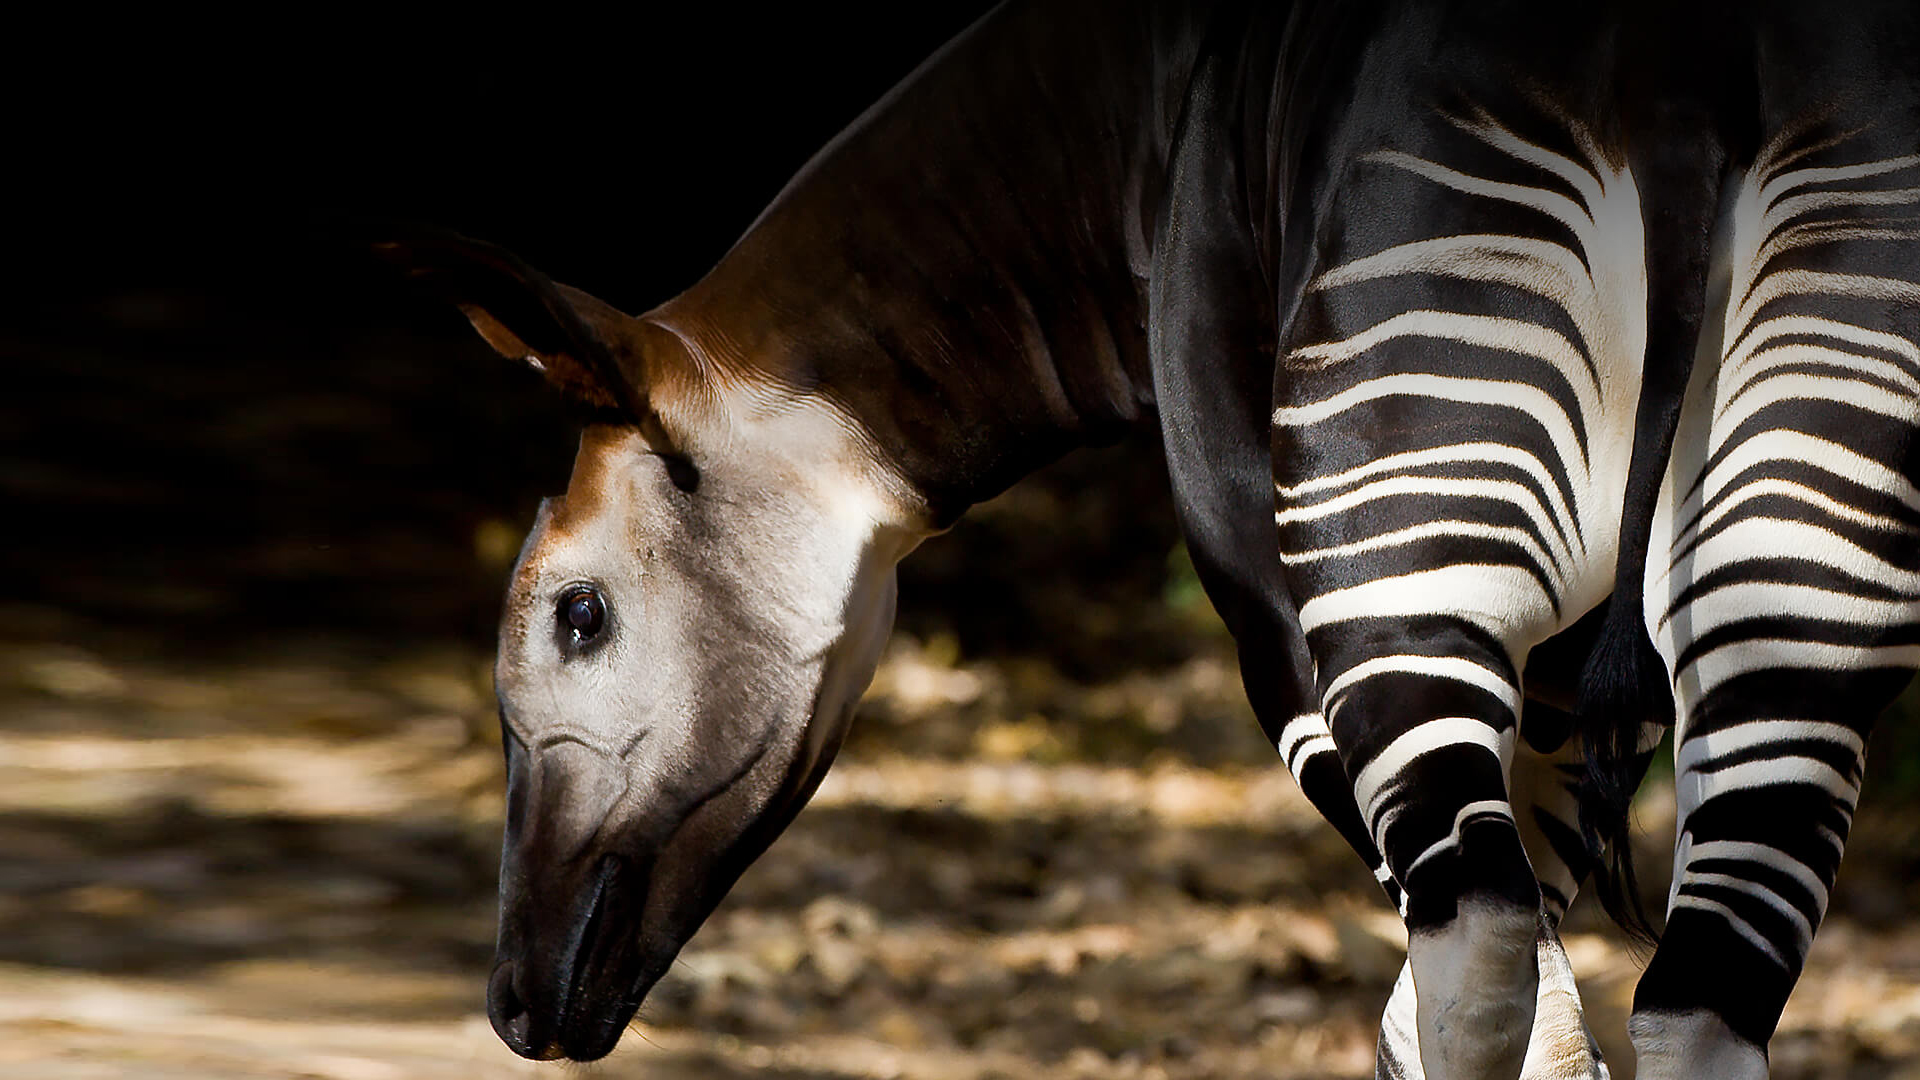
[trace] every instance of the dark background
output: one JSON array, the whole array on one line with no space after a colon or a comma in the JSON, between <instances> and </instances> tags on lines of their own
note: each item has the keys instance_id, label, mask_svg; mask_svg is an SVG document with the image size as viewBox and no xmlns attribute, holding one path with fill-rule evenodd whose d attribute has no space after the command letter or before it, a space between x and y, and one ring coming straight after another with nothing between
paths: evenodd
<instances>
[{"instance_id":1,"label":"dark background","mask_svg":"<svg viewBox=\"0 0 1920 1080\"><path fill-rule=\"evenodd\" d=\"M635 313L675 295L711 266L809 155L989 5L976 0L765 8L724 5L640 5L617 13L550 7L501 19L334 12L256 21L171 16L20 25L0 77L10 124L0 176L0 502L9 524L0 529L0 632L61 638L140 627L158 648L198 649L310 630L490 641L505 564L539 497L563 489L574 438L557 401L532 373L498 360L455 313L340 239L340 222L397 217L444 226L509 247L550 274ZM1176 659L1188 650L1167 640L1165 597L1197 604L1149 433L1103 455L1077 455L1030 485L1010 516L968 521L905 564L901 624L910 631L954 633L966 654L1039 652L1081 678ZM1920 733L1908 724L1879 733L1875 764L1901 792L1920 793Z\"/></svg>"},{"instance_id":2,"label":"dark background","mask_svg":"<svg viewBox=\"0 0 1920 1080\"><path fill-rule=\"evenodd\" d=\"M202 645L289 627L489 637L500 579L501 525L524 526L536 498L562 489L573 441L558 404L531 373L497 361L453 311L340 240L339 222L393 217L437 224L507 246L551 274L635 313L673 296L710 267L811 153L987 6L981 3L852 4L776 13L717 5L594 15L553 11L506 20L123 27L115 42L36 57L17 74L24 147L9 219L0 340L10 388L0 403L0 498L17 524L0 537L8 577L2 596L92 621L177 628ZM988 538L973 564L992 578L1024 574L1043 590L1060 567L1096 575L1123 568L1152 594L1174 541L1151 452L1130 453L1113 504L1146 511L1135 528L1101 529L1105 492L1089 495L1085 537L1126 537L1118 552L1016 554ZM908 618L958 598L1000 595L937 554L908 571ZM1060 626L977 603L957 615L974 641L1019 647Z\"/></svg>"}]
</instances>

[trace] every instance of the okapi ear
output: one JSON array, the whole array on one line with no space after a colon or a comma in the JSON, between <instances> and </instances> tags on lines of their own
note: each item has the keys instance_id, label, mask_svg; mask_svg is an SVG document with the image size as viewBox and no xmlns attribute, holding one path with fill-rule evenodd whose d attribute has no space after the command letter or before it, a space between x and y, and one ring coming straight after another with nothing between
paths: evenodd
<instances>
[{"instance_id":1,"label":"okapi ear","mask_svg":"<svg viewBox=\"0 0 1920 1080\"><path fill-rule=\"evenodd\" d=\"M608 346L619 335L615 321L626 318L615 309L580 291L559 285L505 249L445 231L410 226L385 228L370 244L375 253L458 306L482 337L501 355L530 363L567 396L590 409L615 411L640 424L651 418L643 389L631 379Z\"/></svg>"}]
</instances>

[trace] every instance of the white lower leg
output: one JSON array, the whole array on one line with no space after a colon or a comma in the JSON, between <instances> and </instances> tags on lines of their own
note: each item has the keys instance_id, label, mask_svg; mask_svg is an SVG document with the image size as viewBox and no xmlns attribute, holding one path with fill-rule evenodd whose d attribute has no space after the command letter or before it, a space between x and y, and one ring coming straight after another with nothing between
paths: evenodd
<instances>
[{"instance_id":1,"label":"white lower leg","mask_svg":"<svg viewBox=\"0 0 1920 1080\"><path fill-rule=\"evenodd\" d=\"M1542 924L1536 952L1539 981L1534 1018L1522 1073L1523 1080L1609 1080L1609 1073L1586 1024L1572 968L1555 930Z\"/></svg>"},{"instance_id":2,"label":"white lower leg","mask_svg":"<svg viewBox=\"0 0 1920 1080\"><path fill-rule=\"evenodd\" d=\"M1716 1080L1766 1080L1770 1071L1764 1050L1734 1034L1721 1018L1708 1010L1677 1013L1660 1012L1634 1013L1627 1025L1637 1056L1636 1080L1690 1080L1701 1077L1712 1077Z\"/></svg>"},{"instance_id":3,"label":"white lower leg","mask_svg":"<svg viewBox=\"0 0 1920 1080\"><path fill-rule=\"evenodd\" d=\"M1409 940L1409 960L1416 988L1420 1059L1427 1080L1518 1080L1526 1053L1535 1009L1539 975L1536 948L1539 913L1507 905L1461 902L1458 915L1441 929L1414 933Z\"/></svg>"},{"instance_id":4,"label":"white lower leg","mask_svg":"<svg viewBox=\"0 0 1920 1080\"><path fill-rule=\"evenodd\" d=\"M1376 1080L1422 1080L1417 1032L1416 996L1411 965L1410 961L1403 965L1383 1015L1376 1057Z\"/></svg>"},{"instance_id":5,"label":"white lower leg","mask_svg":"<svg viewBox=\"0 0 1920 1080\"><path fill-rule=\"evenodd\" d=\"M1520 1080L1610 1080L1610 1073L1586 1024L1571 965L1556 932L1543 925L1536 948L1536 962L1539 975L1535 1011ZM1410 964L1403 965L1383 1015L1376 1059L1376 1080L1423 1080L1417 1032L1415 988Z\"/></svg>"}]
</instances>

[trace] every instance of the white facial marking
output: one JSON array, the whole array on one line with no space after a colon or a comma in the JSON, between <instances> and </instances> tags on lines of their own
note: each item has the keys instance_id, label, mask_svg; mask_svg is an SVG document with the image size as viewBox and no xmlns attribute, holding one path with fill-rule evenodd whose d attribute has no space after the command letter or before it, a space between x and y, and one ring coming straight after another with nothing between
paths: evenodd
<instances>
[{"instance_id":1,"label":"white facial marking","mask_svg":"<svg viewBox=\"0 0 1920 1080\"><path fill-rule=\"evenodd\" d=\"M588 428L567 495L545 506L516 571L502 632L498 679L508 722L538 762L556 744L625 769L622 789L606 799L571 790L562 815L582 830L593 815L673 817L760 769L762 790L781 777L806 776L837 740L870 678L892 624L894 565L919 540L852 424L825 402L729 389L715 391L698 409L661 416L700 478L693 491L680 491L644 436L634 429ZM607 605L604 630L578 647L561 613L565 597L581 585L597 589ZM780 801L772 790L758 791L765 806Z\"/></svg>"}]
</instances>

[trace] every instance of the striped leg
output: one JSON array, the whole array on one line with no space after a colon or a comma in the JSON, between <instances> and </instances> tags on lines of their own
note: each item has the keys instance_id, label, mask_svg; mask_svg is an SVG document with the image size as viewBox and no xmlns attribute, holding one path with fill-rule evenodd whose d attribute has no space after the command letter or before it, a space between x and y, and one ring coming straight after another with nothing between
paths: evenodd
<instances>
[{"instance_id":1,"label":"striped leg","mask_svg":"<svg viewBox=\"0 0 1920 1080\"><path fill-rule=\"evenodd\" d=\"M1570 963L1556 931L1582 885L1598 866L1599 852L1590 848L1581 828L1580 786L1584 775L1584 748L1569 736L1574 719L1561 710L1534 700L1525 705L1522 741L1516 753L1512 777L1513 798L1523 840L1541 885L1544 906L1540 967L1542 983L1534 1033L1523 1075L1528 1080L1558 1080L1577 1077L1605 1080L1609 1074L1583 1014ZM1645 724L1639 739L1638 775L1643 775L1666 731L1665 724Z\"/></svg>"},{"instance_id":2,"label":"striped leg","mask_svg":"<svg viewBox=\"0 0 1920 1080\"><path fill-rule=\"evenodd\" d=\"M1538 932L1535 955L1538 984L1534 1017L1521 1080L1605 1080L1608 1075L1586 1027L1570 965L1553 927L1589 868L1584 846L1580 844L1577 818L1568 820L1571 773L1565 768L1567 754L1544 755L1520 745L1514 768L1514 808L1519 821L1573 822L1572 827L1538 824L1520 829L1547 904ZM1403 891L1365 830L1352 834L1361 819L1330 732L1319 714L1302 714L1286 724L1277 743L1285 761L1314 805L1345 834L1404 916ZM1419 1080L1422 1076L1412 965L1404 965L1383 1014L1376 1058L1378 1080ZM1528 704L1529 714L1541 705Z\"/></svg>"},{"instance_id":3,"label":"striped leg","mask_svg":"<svg viewBox=\"0 0 1920 1080\"><path fill-rule=\"evenodd\" d=\"M1328 690L1330 728L1353 779L1356 800L1397 880L1404 886L1420 1057L1427 1077L1518 1076L1531 1028L1538 976L1535 946L1540 914L1540 894L1514 822L1506 788L1506 768L1511 756L1517 695L1498 657L1456 641L1456 655L1388 654L1334 667Z\"/></svg>"},{"instance_id":4,"label":"striped leg","mask_svg":"<svg viewBox=\"0 0 1920 1080\"><path fill-rule=\"evenodd\" d=\"M1646 590L1648 624L1673 674L1681 718L1675 741L1679 829L1667 931L1636 992L1632 1031L1645 1078L1766 1076L1766 1048L1826 908L1857 799L1868 727L1920 662L1920 496L1912 481L1920 399L1920 159L1910 138L1880 139L1871 126L1775 139L1737 189L1723 246L1731 284L1714 364L1697 365L1655 529Z\"/></svg>"},{"instance_id":5,"label":"striped leg","mask_svg":"<svg viewBox=\"0 0 1920 1080\"><path fill-rule=\"evenodd\" d=\"M1563 711L1537 701L1525 703L1523 737L1516 750L1510 782L1520 833L1540 883L1545 915L1550 926L1557 927L1580 888L1595 868L1595 856L1582 832L1577 791L1584 760L1578 740L1571 736L1572 718Z\"/></svg>"},{"instance_id":6,"label":"striped leg","mask_svg":"<svg viewBox=\"0 0 1920 1080\"><path fill-rule=\"evenodd\" d=\"M1511 748L1511 721L1504 730L1469 716L1411 725L1366 761L1353 788L1364 821L1370 822L1388 854L1392 875L1375 871L1410 923L1409 958L1384 1017L1377 1074L1383 1077L1518 1075L1532 1019L1538 959L1539 895L1505 799L1504 761ZM1287 758L1305 782L1313 756L1331 762L1338 738L1309 715L1289 725L1299 733ZM1365 681L1393 694L1410 688L1374 668L1334 687L1336 727L1342 708L1367 706ZM1449 685L1442 675L1424 689L1438 698L1485 707L1491 678L1468 673L1469 683ZM1456 814L1433 815L1431 806L1463 791L1488 797L1468 799ZM1428 665L1416 660L1410 667L1463 667L1446 660ZM1435 782L1445 772L1450 783Z\"/></svg>"},{"instance_id":7,"label":"striped leg","mask_svg":"<svg viewBox=\"0 0 1920 1080\"><path fill-rule=\"evenodd\" d=\"M1605 1080L1609 1075L1586 1023L1570 963L1556 930L1581 885L1592 872L1595 861L1580 826L1577 785L1583 769L1579 741L1570 737L1572 718L1544 703L1530 701L1524 707L1522 739L1516 749L1511 778L1512 798L1520 834L1540 886L1543 908L1536 954L1540 980L1535 1019L1522 1080Z\"/></svg>"},{"instance_id":8,"label":"striped leg","mask_svg":"<svg viewBox=\"0 0 1920 1080\"><path fill-rule=\"evenodd\" d=\"M1320 682L1322 712L1368 830L1404 892L1418 1059L1430 1080L1514 1080L1525 1060L1540 981L1542 896L1510 804L1508 782L1519 713L1518 659L1604 597L1609 587L1637 390L1645 311L1638 201L1630 179L1569 120L1551 145L1527 141L1486 115L1422 117L1421 154L1385 151L1357 160L1339 217L1354 224L1303 296L1276 382L1275 465L1282 556Z\"/></svg>"},{"instance_id":9,"label":"striped leg","mask_svg":"<svg viewBox=\"0 0 1920 1080\"><path fill-rule=\"evenodd\" d=\"M1524 706L1530 725L1543 712L1560 734L1561 744L1545 754L1523 741L1515 749L1511 797L1521 836L1545 902L1534 955L1539 979L1534 1019L1521 1080L1604 1080L1609 1075L1586 1026L1572 971L1555 929L1577 889L1591 870L1592 859L1580 835L1574 787L1578 774L1578 746L1564 736L1570 725L1562 714L1534 701ZM1346 822L1361 820L1324 720L1317 714L1302 714L1286 724L1277 741L1284 760L1320 812L1347 834ZM1411 963L1403 967L1383 1015L1376 1060L1376 1076L1383 1080L1416 1080L1422 1076ZM1404 896L1374 844L1362 832L1355 847L1398 908Z\"/></svg>"},{"instance_id":10,"label":"striped leg","mask_svg":"<svg viewBox=\"0 0 1920 1080\"><path fill-rule=\"evenodd\" d=\"M1542 895L1543 908L1536 946L1537 989L1534 1018L1521 1080L1606 1080L1609 1074L1587 1026L1570 964L1555 929L1595 863L1581 832L1576 787L1582 769L1578 743L1570 738L1571 718L1550 706L1531 700L1524 705L1523 738L1515 747L1510 786L1515 819ZM1403 968L1384 1014L1375 1074L1382 1080L1420 1077L1413 977L1410 965ZM1660 731L1653 729L1648 736L1657 743Z\"/></svg>"},{"instance_id":11,"label":"striped leg","mask_svg":"<svg viewBox=\"0 0 1920 1080\"><path fill-rule=\"evenodd\" d=\"M1404 911L1404 893L1388 868L1354 801L1353 789L1337 753L1331 733L1320 713L1304 713L1287 722L1277 741L1277 749L1305 795L1326 820L1336 828L1372 872L1396 910Z\"/></svg>"}]
</instances>

